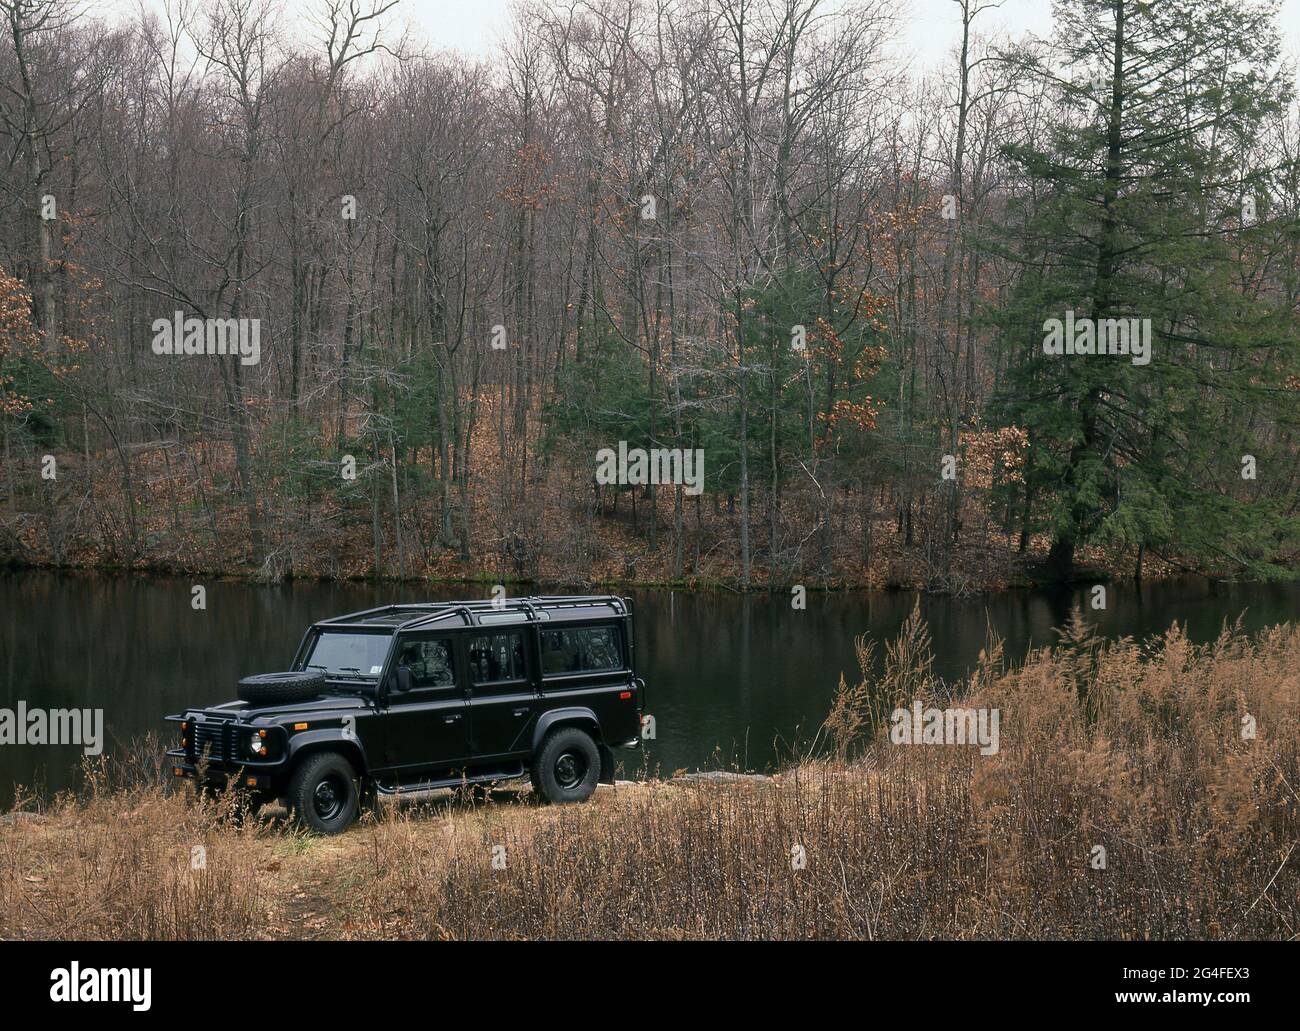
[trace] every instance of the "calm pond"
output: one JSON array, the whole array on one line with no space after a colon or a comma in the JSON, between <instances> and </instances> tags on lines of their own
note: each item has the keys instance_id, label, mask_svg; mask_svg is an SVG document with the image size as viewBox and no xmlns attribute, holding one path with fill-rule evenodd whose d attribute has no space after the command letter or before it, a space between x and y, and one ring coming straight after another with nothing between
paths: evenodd
<instances>
[{"instance_id":1,"label":"calm pond","mask_svg":"<svg viewBox=\"0 0 1300 1031\"><path fill-rule=\"evenodd\" d=\"M487 594L481 587L302 583L271 587L209 581L205 612L190 608L191 581L25 572L0 575L0 707L91 708L104 709L104 751L119 755L126 741L150 731L169 733L161 717L185 706L233 699L235 681L245 674L284 669L311 621L391 601L442 600ZM805 610L792 609L789 595L748 595L657 590L624 592L635 599L636 655L658 731L643 757L651 773L735 765L750 770L769 769L797 738L807 740L822 722L840 673L855 675L853 636L866 632L882 643L895 635L917 599L913 593L809 593ZM1146 637L1181 621L1195 641L1207 640L1244 612L1248 630L1298 618L1300 584L1226 585L1181 581L1146 586L1110 585L1107 610L1088 614L1104 635ZM937 672L947 678L961 677L978 657L989 623L1005 638L1008 655L1017 660L1030 648L1051 643L1075 602L1087 608L1088 588L1008 592L968 599L922 595L921 606L934 640ZM0 744L0 807L9 806L16 783L49 792L76 784L80 747ZM637 761L636 753L624 752L625 763Z\"/></svg>"}]
</instances>

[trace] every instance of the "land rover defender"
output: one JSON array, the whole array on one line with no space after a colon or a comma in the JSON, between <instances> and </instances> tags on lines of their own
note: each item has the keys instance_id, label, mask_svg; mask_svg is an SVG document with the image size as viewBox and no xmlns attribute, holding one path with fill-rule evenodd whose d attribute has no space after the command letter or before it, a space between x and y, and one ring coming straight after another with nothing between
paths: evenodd
<instances>
[{"instance_id":1,"label":"land rover defender","mask_svg":"<svg viewBox=\"0 0 1300 1031\"><path fill-rule=\"evenodd\" d=\"M614 747L639 747L646 685L634 672L631 601L611 596L514 598L508 600L389 605L318 622L305 633L289 671L247 677L239 682L239 700L166 717L180 726L180 745L166 753L174 777L195 779L205 791L237 786L258 802L280 800L309 828L328 835L348 828L366 799L530 777L535 791L551 803L588 800L599 782L614 781Z\"/></svg>"}]
</instances>

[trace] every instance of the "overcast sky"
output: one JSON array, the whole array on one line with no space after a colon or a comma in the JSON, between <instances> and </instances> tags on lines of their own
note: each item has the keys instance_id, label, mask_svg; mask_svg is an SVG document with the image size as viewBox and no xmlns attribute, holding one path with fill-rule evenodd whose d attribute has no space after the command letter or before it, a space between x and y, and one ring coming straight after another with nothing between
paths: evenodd
<instances>
[{"instance_id":1,"label":"overcast sky","mask_svg":"<svg viewBox=\"0 0 1300 1031\"><path fill-rule=\"evenodd\" d=\"M510 0L401 0L397 9L425 39L437 46L451 47L468 53L490 56L508 20ZM954 0L911 0L910 4L900 1L900 9L912 11L899 34L899 48L925 66L944 61L959 38L959 11ZM1051 0L1003 0L999 8L982 13L975 25L984 34L1007 32L1017 35L1027 30L1045 36L1051 31ZM1284 0L1280 18L1285 45L1291 53L1300 57L1300 0Z\"/></svg>"},{"instance_id":2,"label":"overcast sky","mask_svg":"<svg viewBox=\"0 0 1300 1031\"><path fill-rule=\"evenodd\" d=\"M408 23L413 33L436 48L452 48L474 56L490 57L497 48L508 23L511 0L401 0L390 17ZM898 44L900 52L913 58L922 67L946 61L959 37L958 6L951 0L900 0L899 11L910 11L900 30ZM1034 33L1044 37L1051 31L1051 0L1003 0L998 8L983 12L976 21L977 30L986 35ZM1280 17L1285 52L1300 61L1300 0L1283 0ZM293 38L294 14L312 8L311 0L288 0L284 24ZM129 10L137 7L138 0L90 0L99 10ZM160 0L142 0L148 6L160 6ZM305 20L301 19L304 31L311 31ZM829 6L835 6L839 0L827 0Z\"/></svg>"},{"instance_id":3,"label":"overcast sky","mask_svg":"<svg viewBox=\"0 0 1300 1031\"><path fill-rule=\"evenodd\" d=\"M401 0L399 9L429 40L477 54L489 54L501 29L507 24L510 0ZM941 60L957 38L957 8L953 0L900 0L899 9L913 11L899 37L900 47L924 61ZM987 19L987 27L1004 26L1020 31L1026 28L1043 34L1050 29L1051 0L1004 0L1002 9L980 15L980 23ZM827 0L829 6L840 6L833 0Z\"/></svg>"}]
</instances>

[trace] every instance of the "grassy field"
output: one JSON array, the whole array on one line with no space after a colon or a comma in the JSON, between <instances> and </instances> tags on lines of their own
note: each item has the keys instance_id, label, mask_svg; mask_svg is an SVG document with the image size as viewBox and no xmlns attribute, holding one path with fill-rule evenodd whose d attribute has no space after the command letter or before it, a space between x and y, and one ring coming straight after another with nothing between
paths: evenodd
<instances>
[{"instance_id":1,"label":"grassy field","mask_svg":"<svg viewBox=\"0 0 1300 1031\"><path fill-rule=\"evenodd\" d=\"M880 657L861 647L862 671L845 680L822 738L820 753L768 780L650 782L603 787L587 805L563 808L536 805L526 790L379 812L337 839L306 836L273 812L245 820L160 787L147 758L92 769L85 792L6 816L0 826L0 938L916 938L1291 939L1300 933L1300 629L1288 624L1251 639L1230 630L1210 645L1194 647L1176 629L1157 641L1104 644L1080 629L1013 670L1003 668L996 640L967 683L946 686L931 676L926 628L915 620ZM946 706L955 688L965 705L998 708L1001 750L986 757L970 746L895 746L879 716L918 697Z\"/></svg>"}]
</instances>

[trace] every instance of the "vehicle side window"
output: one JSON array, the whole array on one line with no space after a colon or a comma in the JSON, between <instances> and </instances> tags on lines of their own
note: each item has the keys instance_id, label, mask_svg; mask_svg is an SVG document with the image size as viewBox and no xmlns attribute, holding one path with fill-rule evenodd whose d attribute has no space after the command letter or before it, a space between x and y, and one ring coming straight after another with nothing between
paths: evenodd
<instances>
[{"instance_id":1,"label":"vehicle side window","mask_svg":"<svg viewBox=\"0 0 1300 1031\"><path fill-rule=\"evenodd\" d=\"M407 641L402 647L397 662L411 668L414 688L438 688L455 686L454 662L451 642L448 638Z\"/></svg>"},{"instance_id":2,"label":"vehicle side window","mask_svg":"<svg viewBox=\"0 0 1300 1031\"><path fill-rule=\"evenodd\" d=\"M573 629L540 631L543 672L547 674L557 674L587 671L595 672L622 668L622 662L616 627L594 627Z\"/></svg>"},{"instance_id":3,"label":"vehicle side window","mask_svg":"<svg viewBox=\"0 0 1300 1031\"><path fill-rule=\"evenodd\" d=\"M576 638L576 632L568 630L547 630L541 632L541 655L544 674L553 674L575 672L581 670L581 650Z\"/></svg>"},{"instance_id":4,"label":"vehicle side window","mask_svg":"<svg viewBox=\"0 0 1300 1031\"><path fill-rule=\"evenodd\" d=\"M584 669L596 671L618 669L622 665L618 640L614 626L581 631L587 636L584 645Z\"/></svg>"},{"instance_id":5,"label":"vehicle side window","mask_svg":"<svg viewBox=\"0 0 1300 1031\"><path fill-rule=\"evenodd\" d=\"M469 640L469 666L472 683L479 684L523 679L525 675L523 635L517 632L476 636Z\"/></svg>"}]
</instances>

